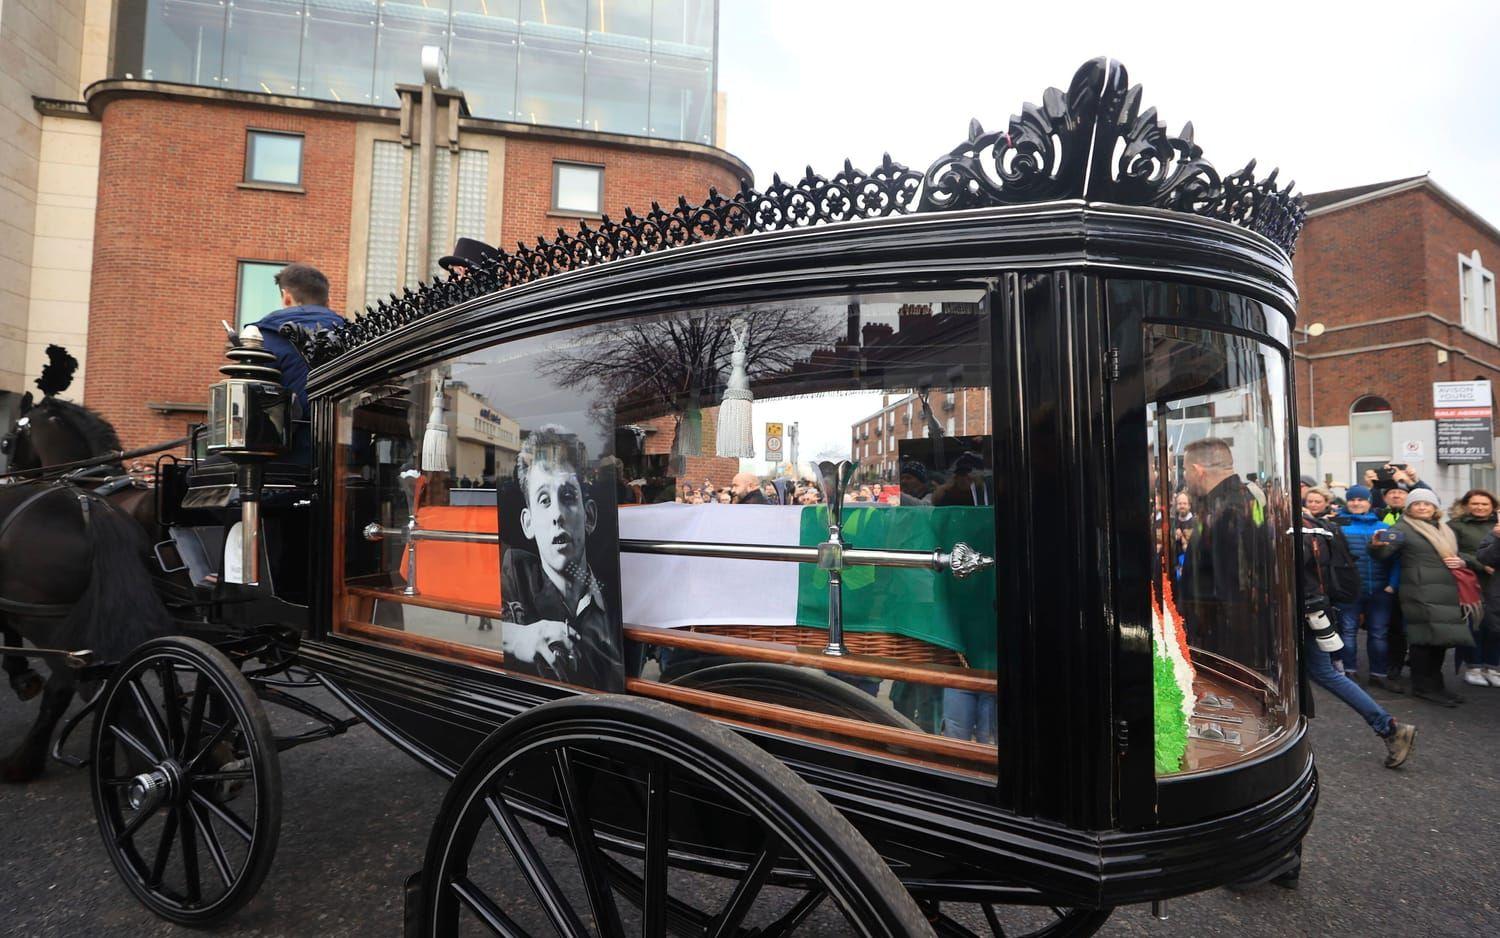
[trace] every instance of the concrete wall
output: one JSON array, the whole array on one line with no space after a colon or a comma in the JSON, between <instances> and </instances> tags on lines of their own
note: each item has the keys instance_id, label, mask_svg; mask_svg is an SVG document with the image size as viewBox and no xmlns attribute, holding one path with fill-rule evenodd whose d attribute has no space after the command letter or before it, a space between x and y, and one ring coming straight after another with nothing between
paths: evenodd
<instances>
[{"instance_id":1,"label":"concrete wall","mask_svg":"<svg viewBox=\"0 0 1500 938\"><path fill-rule=\"evenodd\" d=\"M0 391L19 392L31 383L26 370L34 245L42 151L42 116L35 110L33 95L69 99L77 96L88 0L0 0Z\"/></svg>"},{"instance_id":2,"label":"concrete wall","mask_svg":"<svg viewBox=\"0 0 1500 938\"><path fill-rule=\"evenodd\" d=\"M45 349L50 342L64 346L81 362L72 387L62 396L77 400L82 398L87 364L88 312L99 170L100 124L91 120L44 116L42 120L41 159L38 178L24 374L35 377L46 362Z\"/></svg>"}]
</instances>

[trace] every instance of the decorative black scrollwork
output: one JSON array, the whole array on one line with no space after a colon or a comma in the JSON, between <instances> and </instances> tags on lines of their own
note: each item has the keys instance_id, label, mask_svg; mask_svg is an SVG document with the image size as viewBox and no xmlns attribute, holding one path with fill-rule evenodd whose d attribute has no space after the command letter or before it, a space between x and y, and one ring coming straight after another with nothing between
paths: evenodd
<instances>
[{"instance_id":1,"label":"decorative black scrollwork","mask_svg":"<svg viewBox=\"0 0 1500 938\"><path fill-rule=\"evenodd\" d=\"M574 235L559 229L555 238L486 257L460 278L443 276L381 301L338 329L314 333L289 327L283 332L315 367L416 320L477 297L559 273L662 250L741 235L888 216L1074 199L1161 208L1225 221L1259 233L1291 254L1306 217L1305 205L1291 185L1276 187L1277 170L1257 182L1254 161L1222 179L1195 142L1191 122L1173 137L1152 107L1141 110L1142 92L1119 63L1098 57L1079 68L1066 92L1048 87L1039 106L1026 102L1004 132L988 131L972 120L967 138L920 174L886 156L869 174L847 162L830 180L808 168L800 181L786 182L777 175L763 192L745 181L731 198L710 187L708 199L695 206L680 195L670 211L654 201L645 216L626 208L618 223L605 215L596 228L583 221Z\"/></svg>"}]
</instances>

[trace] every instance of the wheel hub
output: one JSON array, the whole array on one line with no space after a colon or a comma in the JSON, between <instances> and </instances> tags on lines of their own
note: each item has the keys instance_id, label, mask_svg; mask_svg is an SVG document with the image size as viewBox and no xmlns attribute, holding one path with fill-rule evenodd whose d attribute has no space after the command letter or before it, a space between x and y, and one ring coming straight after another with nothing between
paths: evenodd
<instances>
[{"instance_id":1,"label":"wheel hub","mask_svg":"<svg viewBox=\"0 0 1500 938\"><path fill-rule=\"evenodd\" d=\"M181 767L173 760L169 759L161 763L151 771L135 776L128 785L126 792L126 801L134 811L152 810L166 800L174 799L182 789L181 783L182 773Z\"/></svg>"}]
</instances>

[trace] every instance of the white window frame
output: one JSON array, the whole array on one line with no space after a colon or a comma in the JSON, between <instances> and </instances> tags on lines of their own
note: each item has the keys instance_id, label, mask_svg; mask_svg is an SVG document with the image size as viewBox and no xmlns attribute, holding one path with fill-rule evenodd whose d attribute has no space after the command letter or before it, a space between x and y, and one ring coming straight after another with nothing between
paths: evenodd
<instances>
[{"instance_id":1,"label":"white window frame","mask_svg":"<svg viewBox=\"0 0 1500 938\"><path fill-rule=\"evenodd\" d=\"M1480 336L1492 342L1497 341L1497 324L1494 274L1483 266L1479 251L1475 249L1470 256L1458 255L1461 322L1465 330Z\"/></svg>"},{"instance_id":2,"label":"white window frame","mask_svg":"<svg viewBox=\"0 0 1500 938\"><path fill-rule=\"evenodd\" d=\"M565 215L570 217L601 218L604 204L604 182L605 166L601 164L567 160L554 160L552 167L552 192L549 213L555 215ZM586 210L573 206L562 206L559 201L561 172L564 168L576 170L588 170L597 174L597 192L595 205L592 210Z\"/></svg>"}]
</instances>

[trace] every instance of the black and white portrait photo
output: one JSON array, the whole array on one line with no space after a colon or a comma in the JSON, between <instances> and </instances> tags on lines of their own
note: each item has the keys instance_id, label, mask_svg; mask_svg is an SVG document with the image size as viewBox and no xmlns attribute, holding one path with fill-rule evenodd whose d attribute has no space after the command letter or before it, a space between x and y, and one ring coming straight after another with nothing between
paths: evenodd
<instances>
[{"instance_id":1,"label":"black and white portrait photo","mask_svg":"<svg viewBox=\"0 0 1500 938\"><path fill-rule=\"evenodd\" d=\"M509 669L605 691L623 691L624 674L619 573L616 481L609 459L591 464L586 448L577 435L551 423L523 434L512 484L505 486L497 503L500 514L502 646Z\"/></svg>"}]
</instances>

